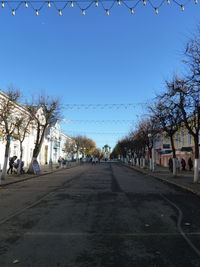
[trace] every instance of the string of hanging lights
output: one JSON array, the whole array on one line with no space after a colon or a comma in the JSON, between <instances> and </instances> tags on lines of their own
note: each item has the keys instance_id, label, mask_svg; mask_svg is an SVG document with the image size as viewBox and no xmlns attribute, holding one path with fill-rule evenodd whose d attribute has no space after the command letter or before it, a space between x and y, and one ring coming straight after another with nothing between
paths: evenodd
<instances>
[{"instance_id":1,"label":"string of hanging lights","mask_svg":"<svg viewBox=\"0 0 200 267\"><path fill-rule=\"evenodd\" d=\"M80 123L84 124L88 124L89 122L89 124L93 123L96 124L103 124L105 123L112 124L110 123L115 124L124 124L128 123L129 124L135 122L132 120L62 120L63 122L68 123L76 123L80 124Z\"/></svg>"},{"instance_id":2,"label":"string of hanging lights","mask_svg":"<svg viewBox=\"0 0 200 267\"><path fill-rule=\"evenodd\" d=\"M60 0L54 1L55 0L45 1L39 1L35 0L31 1L1 1L1 7L3 8L8 7L10 10L12 15L15 16L18 9L22 7L27 8L31 7L34 11L36 16L39 16L41 10L46 7L49 8L53 7L56 9L59 16L63 16L63 10L68 6L73 9L76 5L80 9L83 16L86 15L86 11L93 6L97 7L101 6L108 17L112 9L115 5L119 6L124 5L129 11L131 15L133 15L137 6L141 3L144 7L149 3L156 15L159 13L159 9L166 3L168 6L170 3L170 1L177 5L181 11L184 11L186 6L189 2L194 1L194 4L198 4L198 0L189 0L183 4L175 0L163 0L159 1L159 3L155 5L152 0L112 0L94 0L90 1L86 0L70 0L64 1ZM107 6L109 2L109 8Z\"/></svg>"},{"instance_id":3,"label":"string of hanging lights","mask_svg":"<svg viewBox=\"0 0 200 267\"><path fill-rule=\"evenodd\" d=\"M128 133L126 132L127 133L123 132L87 132L81 131L69 130L66 132L72 135L76 135L78 134L82 135L82 134L86 135L90 134L95 135L113 135L111 136L115 135L117 136L120 135L125 135Z\"/></svg>"},{"instance_id":4,"label":"string of hanging lights","mask_svg":"<svg viewBox=\"0 0 200 267\"><path fill-rule=\"evenodd\" d=\"M141 106L145 104L146 103L139 103L133 104L135 103L131 103L127 104L65 104L63 107L63 108L68 109L124 109L135 108L140 105Z\"/></svg>"}]
</instances>

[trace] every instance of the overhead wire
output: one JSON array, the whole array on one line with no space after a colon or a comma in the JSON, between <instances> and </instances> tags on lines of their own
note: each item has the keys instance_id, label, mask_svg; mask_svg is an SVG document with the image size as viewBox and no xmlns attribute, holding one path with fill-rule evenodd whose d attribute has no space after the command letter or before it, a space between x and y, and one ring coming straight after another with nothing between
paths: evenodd
<instances>
[{"instance_id":1,"label":"overhead wire","mask_svg":"<svg viewBox=\"0 0 200 267\"><path fill-rule=\"evenodd\" d=\"M132 123L135 121L131 120L68 120L64 119L66 120L62 120L63 122L68 123L96 123L94 124L101 123L110 123L119 124L128 123Z\"/></svg>"},{"instance_id":2,"label":"overhead wire","mask_svg":"<svg viewBox=\"0 0 200 267\"><path fill-rule=\"evenodd\" d=\"M140 103L134 104L136 103L129 103L125 104L119 103L121 104L67 104L63 105L63 108L66 109L123 109L121 108L126 109L135 108L140 105L144 105L144 103Z\"/></svg>"}]
</instances>

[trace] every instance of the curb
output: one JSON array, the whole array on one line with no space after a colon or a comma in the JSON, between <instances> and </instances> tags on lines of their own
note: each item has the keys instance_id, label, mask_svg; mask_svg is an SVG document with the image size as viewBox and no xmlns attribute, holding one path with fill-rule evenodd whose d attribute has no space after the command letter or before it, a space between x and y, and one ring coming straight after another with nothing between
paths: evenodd
<instances>
[{"instance_id":1,"label":"curb","mask_svg":"<svg viewBox=\"0 0 200 267\"><path fill-rule=\"evenodd\" d=\"M167 183L174 186L179 188L179 189L181 188L182 190L189 191L189 192L194 194L198 196L200 196L200 191L196 191L196 190L191 188L184 185L181 185L172 181L170 181L166 179L160 177L152 173L150 173L144 170L145 169L140 169L136 168L133 166L131 166L123 163L121 163L125 166L135 170L141 173L146 174L161 181L162 182Z\"/></svg>"},{"instance_id":2,"label":"curb","mask_svg":"<svg viewBox=\"0 0 200 267\"><path fill-rule=\"evenodd\" d=\"M77 165L68 167L69 168L64 168L55 170L50 172L42 173L37 175L33 175L29 177L24 178L19 180L6 183L2 184L0 184L0 188L6 186L13 184L19 183L24 181L29 180L33 178L35 178L43 176L57 172L64 170L73 168L74 167L80 166L80 164Z\"/></svg>"}]
</instances>

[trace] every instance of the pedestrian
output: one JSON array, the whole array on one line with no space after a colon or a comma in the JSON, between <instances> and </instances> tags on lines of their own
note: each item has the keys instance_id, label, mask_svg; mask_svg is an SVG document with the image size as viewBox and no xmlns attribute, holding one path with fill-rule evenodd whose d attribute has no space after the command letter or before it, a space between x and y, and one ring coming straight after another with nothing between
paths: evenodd
<instances>
[{"instance_id":1,"label":"pedestrian","mask_svg":"<svg viewBox=\"0 0 200 267\"><path fill-rule=\"evenodd\" d=\"M60 156L58 160L59 166L60 167L62 167L62 162L63 160L61 156Z\"/></svg>"},{"instance_id":2,"label":"pedestrian","mask_svg":"<svg viewBox=\"0 0 200 267\"><path fill-rule=\"evenodd\" d=\"M173 163L172 158L169 158L168 167L169 165L169 169L172 173L173 171Z\"/></svg>"},{"instance_id":3,"label":"pedestrian","mask_svg":"<svg viewBox=\"0 0 200 267\"><path fill-rule=\"evenodd\" d=\"M192 157L189 157L188 162L189 170L191 171L193 167L193 162L191 158Z\"/></svg>"},{"instance_id":4,"label":"pedestrian","mask_svg":"<svg viewBox=\"0 0 200 267\"><path fill-rule=\"evenodd\" d=\"M95 165L96 163L94 156L92 159L92 165Z\"/></svg>"},{"instance_id":5,"label":"pedestrian","mask_svg":"<svg viewBox=\"0 0 200 267\"><path fill-rule=\"evenodd\" d=\"M176 166L177 172L180 172L180 162L178 158L176 158Z\"/></svg>"},{"instance_id":6,"label":"pedestrian","mask_svg":"<svg viewBox=\"0 0 200 267\"><path fill-rule=\"evenodd\" d=\"M13 171L14 163L17 158L17 156L12 156L14 157L10 157L9 162L9 170L8 168L7 173L8 175L10 171L12 175Z\"/></svg>"},{"instance_id":7,"label":"pedestrian","mask_svg":"<svg viewBox=\"0 0 200 267\"><path fill-rule=\"evenodd\" d=\"M19 165L20 164L20 170L20 174L24 174L25 172L23 168L24 166L24 161L21 161L21 163L20 163L20 159L18 159L16 163L13 164L13 166L16 170L17 171L13 171L17 174Z\"/></svg>"},{"instance_id":8,"label":"pedestrian","mask_svg":"<svg viewBox=\"0 0 200 267\"><path fill-rule=\"evenodd\" d=\"M181 159L182 170L185 171L186 163L184 158Z\"/></svg>"}]
</instances>

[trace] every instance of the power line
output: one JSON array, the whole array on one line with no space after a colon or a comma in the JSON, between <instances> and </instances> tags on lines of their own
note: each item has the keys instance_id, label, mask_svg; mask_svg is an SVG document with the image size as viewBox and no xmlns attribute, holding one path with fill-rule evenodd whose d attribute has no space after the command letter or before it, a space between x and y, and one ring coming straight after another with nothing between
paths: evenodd
<instances>
[{"instance_id":1,"label":"power line","mask_svg":"<svg viewBox=\"0 0 200 267\"><path fill-rule=\"evenodd\" d=\"M131 103L127 104L65 104L63 107L66 109L125 109L136 108L136 106L140 105L144 105L144 103L134 104L135 103Z\"/></svg>"},{"instance_id":2,"label":"power line","mask_svg":"<svg viewBox=\"0 0 200 267\"><path fill-rule=\"evenodd\" d=\"M126 132L127 133L123 132L85 132L79 131L67 130L68 133L71 133L77 135L81 134L80 135L84 134L85 135L89 134L100 135L125 135L128 133Z\"/></svg>"},{"instance_id":3,"label":"power line","mask_svg":"<svg viewBox=\"0 0 200 267\"><path fill-rule=\"evenodd\" d=\"M111 123L116 124L127 124L125 123L129 124L135 122L132 120L68 120L64 119L66 120L62 120L63 122L68 123L73 123L88 124L88 123L90 124L94 123L95 124L100 124L98 123L102 124L106 123L111 124Z\"/></svg>"},{"instance_id":4,"label":"power line","mask_svg":"<svg viewBox=\"0 0 200 267\"><path fill-rule=\"evenodd\" d=\"M69 6L71 8L75 7L75 6L79 8L83 16L86 15L86 11L93 6L98 7L100 6L104 11L107 16L109 16L111 11L116 4L119 8L122 5L128 9L130 14L133 15L137 6L141 3L144 7L149 3L150 6L156 14L158 14L160 7L164 5L165 3L169 5L170 4L170 0L160 0L156 5L150 0L113 0L94 0L90 1L84 0L70 0L65 1L61 0L55 1L31 1L14 1L1 1L1 7L3 8L8 7L10 10L12 15L15 16L18 9L22 7L26 9L30 7L34 12L37 17L44 8L49 8L54 7L60 17L63 15L63 10ZM188 0L185 4L175 0L171 0L173 3L179 7L181 11L185 11L185 6L192 0ZM198 0L194 0L194 4L198 4ZM109 7L108 5L109 2Z\"/></svg>"}]
</instances>

